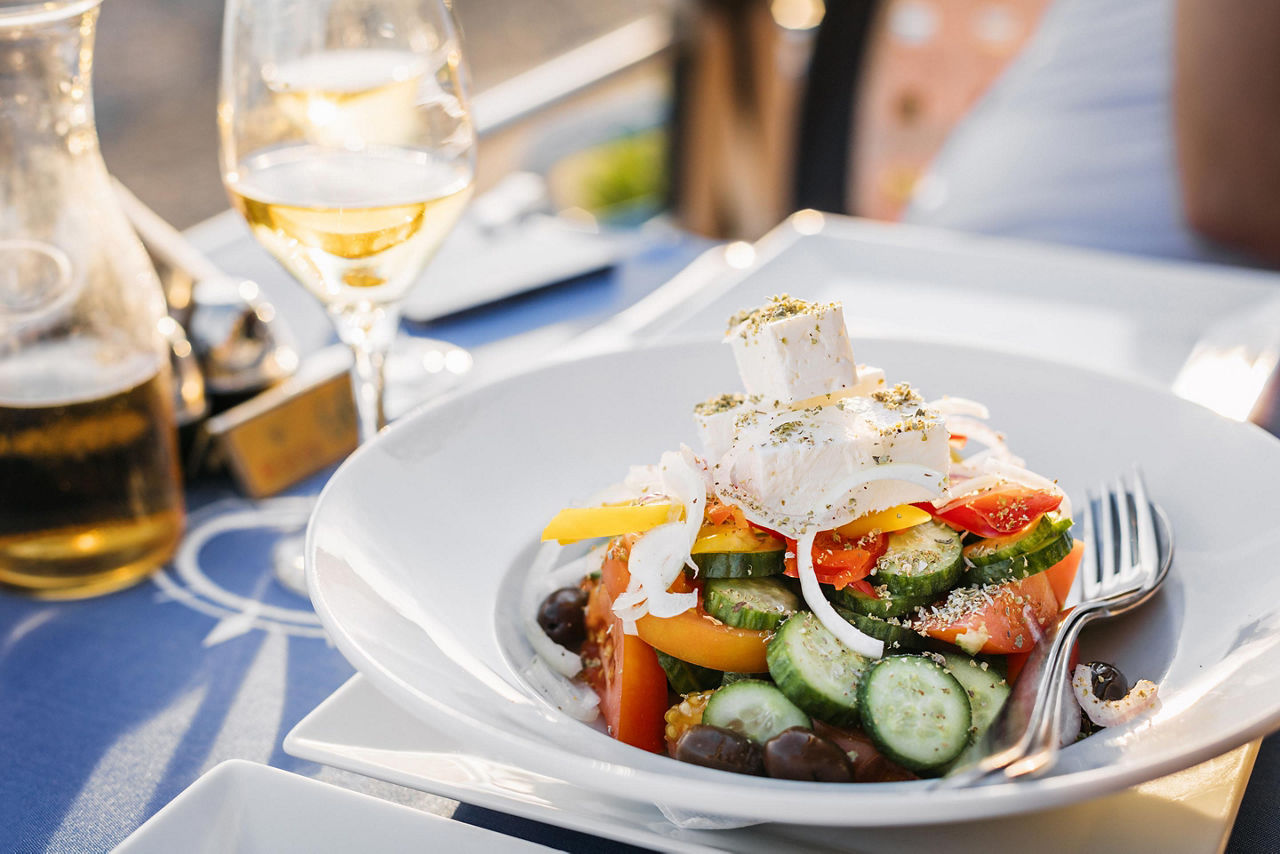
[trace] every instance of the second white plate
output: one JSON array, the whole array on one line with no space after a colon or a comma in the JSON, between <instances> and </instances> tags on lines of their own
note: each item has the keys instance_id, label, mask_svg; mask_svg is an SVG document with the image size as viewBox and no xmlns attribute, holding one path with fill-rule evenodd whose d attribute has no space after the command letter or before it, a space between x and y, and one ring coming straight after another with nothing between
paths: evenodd
<instances>
[{"instance_id":1,"label":"second white plate","mask_svg":"<svg viewBox=\"0 0 1280 854\"><path fill-rule=\"evenodd\" d=\"M1184 771L1102 799L1030 815L925 827L844 829L773 824L719 831L675 828L653 806L572 786L557 778L524 770L464 740L454 739L400 709L357 675L302 720L287 736L283 747L292 755L533 820L658 850L696 854L725 851L735 854L760 854L855 851L859 854L893 854L908 851L946 851L950 854L988 854L992 851L1034 850L1040 854L1071 854L1082 851L1221 851L1226 843L1257 752L1257 741Z\"/></svg>"},{"instance_id":2,"label":"second white plate","mask_svg":"<svg viewBox=\"0 0 1280 854\"><path fill-rule=\"evenodd\" d=\"M228 760L214 767L148 820L115 849L115 854L171 854L175 852L262 854L346 854L354 851L399 852L480 850L506 854L536 854L550 849L488 830L366 796L265 765L239 760Z\"/></svg>"}]
</instances>

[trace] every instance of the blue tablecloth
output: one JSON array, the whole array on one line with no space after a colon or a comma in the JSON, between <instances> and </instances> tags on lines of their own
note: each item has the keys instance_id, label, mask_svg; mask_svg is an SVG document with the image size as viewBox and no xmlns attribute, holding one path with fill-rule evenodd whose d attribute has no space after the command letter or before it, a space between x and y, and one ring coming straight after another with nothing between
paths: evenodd
<instances>
[{"instance_id":1,"label":"blue tablecloth","mask_svg":"<svg viewBox=\"0 0 1280 854\"><path fill-rule=\"evenodd\" d=\"M105 598L65 603L45 603L0 591L0 852L109 850L192 782L216 760L244 757L310 776L321 772L319 766L289 757L280 747L282 737L308 712L352 675L352 669L306 617L308 603L272 581L269 531L239 531L210 541L201 559L206 574L216 574L221 600L170 567L151 581ZM665 239L616 269L409 330L473 348L554 322L573 320L585 328L632 304L691 260L707 244L690 238ZM1280 787L1280 740L1265 743L1231 843L1233 852L1280 851L1280 826L1273 810ZM570 851L625 850L595 838L464 805L455 818ZM245 508L224 482L200 484L189 490L189 507L194 523ZM293 490L298 495L314 495L326 478L321 474Z\"/></svg>"}]
</instances>

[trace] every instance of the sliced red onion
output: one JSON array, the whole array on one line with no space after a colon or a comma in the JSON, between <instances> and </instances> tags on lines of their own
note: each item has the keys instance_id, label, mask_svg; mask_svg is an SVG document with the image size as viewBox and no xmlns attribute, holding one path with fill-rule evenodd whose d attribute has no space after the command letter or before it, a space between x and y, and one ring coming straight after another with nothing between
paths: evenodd
<instances>
[{"instance_id":1,"label":"sliced red onion","mask_svg":"<svg viewBox=\"0 0 1280 854\"><path fill-rule=\"evenodd\" d=\"M1087 666L1080 664L1075 667L1072 678L1072 690L1077 702L1093 723L1103 727L1111 727L1125 724L1150 711L1159 707L1158 687L1148 680L1140 680L1132 686L1125 697L1114 701L1105 701L1093 694L1091 674Z\"/></svg>"},{"instance_id":2,"label":"sliced red onion","mask_svg":"<svg viewBox=\"0 0 1280 854\"><path fill-rule=\"evenodd\" d=\"M548 637L534 618L530 617L524 621L525 635L536 654L534 659L543 661L565 677L573 677L582 671L582 663L579 655L556 643Z\"/></svg>"},{"instance_id":3,"label":"sliced red onion","mask_svg":"<svg viewBox=\"0 0 1280 854\"><path fill-rule=\"evenodd\" d=\"M804 599L820 622L843 644L855 652L871 658L881 658L884 651L884 643L860 631L839 615L823 595L813 566L812 551L816 534L812 531L797 538L797 570Z\"/></svg>"},{"instance_id":4,"label":"sliced red onion","mask_svg":"<svg viewBox=\"0 0 1280 854\"><path fill-rule=\"evenodd\" d=\"M927 406L938 411L945 416L959 415L964 416L969 416L985 420L991 416L987 407L979 402L959 397L944 396L940 399L927 404Z\"/></svg>"},{"instance_id":5,"label":"sliced red onion","mask_svg":"<svg viewBox=\"0 0 1280 854\"><path fill-rule=\"evenodd\" d=\"M1062 701L1062 711L1061 728L1059 732L1059 747L1065 747L1076 741L1079 735L1082 721L1082 711L1080 705L1070 689L1063 694Z\"/></svg>"},{"instance_id":6,"label":"sliced red onion","mask_svg":"<svg viewBox=\"0 0 1280 854\"><path fill-rule=\"evenodd\" d=\"M671 618L697 605L697 593L673 593L668 590L690 559L690 551L701 527L706 501L706 483L701 463L688 448L682 446L681 451L663 453L657 470L661 480L661 491L684 507L684 519L663 524L644 533L633 545L629 558L630 580L627 590L614 601L614 613L624 622L624 633L636 634L636 620L648 614L661 618Z\"/></svg>"},{"instance_id":7,"label":"sliced red onion","mask_svg":"<svg viewBox=\"0 0 1280 854\"><path fill-rule=\"evenodd\" d=\"M598 717L599 712L597 695L589 686L569 679L551 669L543 659L536 656L520 671L529 683L553 705L577 720L589 722Z\"/></svg>"},{"instance_id":8,"label":"sliced red onion","mask_svg":"<svg viewBox=\"0 0 1280 854\"><path fill-rule=\"evenodd\" d=\"M558 644L548 636L537 622L536 615L539 602L553 590L576 583L599 568L604 558L604 549L596 549L558 568L551 568L563 548L553 543L543 545L535 557L526 580L522 600L522 612L525 616L522 626L525 635L537 656L565 677L575 677L582 669L581 659L577 654Z\"/></svg>"},{"instance_id":9,"label":"sliced red onion","mask_svg":"<svg viewBox=\"0 0 1280 854\"><path fill-rule=\"evenodd\" d=\"M951 416L946 419L947 428L950 433L962 435L1000 453L1009 454L1008 449L1003 436L986 424L975 419L961 416Z\"/></svg>"}]
</instances>

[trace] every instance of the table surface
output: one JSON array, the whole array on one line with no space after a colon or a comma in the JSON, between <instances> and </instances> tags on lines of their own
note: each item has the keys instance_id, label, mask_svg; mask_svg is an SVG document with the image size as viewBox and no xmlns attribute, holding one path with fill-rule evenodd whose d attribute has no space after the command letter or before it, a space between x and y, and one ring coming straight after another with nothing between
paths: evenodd
<instances>
[{"instance_id":1,"label":"table surface","mask_svg":"<svg viewBox=\"0 0 1280 854\"><path fill-rule=\"evenodd\" d=\"M200 565L228 595L212 601L196 579L169 566L148 582L111 596L79 602L47 603L0 591L0 769L0 851L108 851L211 767L228 758L248 759L447 815L451 802L300 760L283 753L280 739L304 716L352 676L352 669L312 622L289 615L306 613L309 603L272 582L269 550L277 534L269 530L235 530L229 522L224 535L208 540ZM474 350L479 377L527 363L637 301L709 247L705 241L661 230L615 269L426 324L405 327L409 334L442 338ZM196 237L228 272L257 276L288 317L299 318L313 347L329 337L321 315L265 262L246 235L218 244L229 228L225 219L217 229L197 230ZM1240 853L1280 850L1280 819L1272 809L1280 796L1280 736L1264 741L1227 850ZM462 804L454 817L566 850L624 849L594 838ZM195 484L187 490L192 527L254 508L222 481ZM313 496L325 482L325 472L291 490L297 496ZM294 504L286 515L305 516L305 504Z\"/></svg>"}]
</instances>

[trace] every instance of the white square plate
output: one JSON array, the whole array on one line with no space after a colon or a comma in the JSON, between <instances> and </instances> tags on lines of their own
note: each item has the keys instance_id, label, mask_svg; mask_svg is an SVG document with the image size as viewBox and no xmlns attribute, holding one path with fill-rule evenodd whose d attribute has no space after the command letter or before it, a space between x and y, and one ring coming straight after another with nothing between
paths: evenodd
<instances>
[{"instance_id":1,"label":"white square plate","mask_svg":"<svg viewBox=\"0 0 1280 854\"><path fill-rule=\"evenodd\" d=\"M904 338L983 347L1047 359L1112 374L1169 384L1206 330L1214 323L1276 305L1280 275L1259 270L1159 260L803 211L792 216L755 245L737 244L712 250L643 301L587 335L582 346L721 335L726 318L744 306L761 304L770 295L788 292L814 301L842 301L856 350L859 337Z\"/></svg>"},{"instance_id":2,"label":"white square plate","mask_svg":"<svg viewBox=\"0 0 1280 854\"><path fill-rule=\"evenodd\" d=\"M1257 741L1201 765L1105 798L1065 808L995 820L923 827L841 829L770 824L741 829L712 831L675 828L652 806L579 788L558 779L524 770L482 749L488 745L462 744L404 711L376 691L362 676L355 676L303 720L285 737L284 748L292 755L519 816L636 845L677 852L731 851L740 854L823 851L857 851L866 854L912 851L946 851L952 854L989 854L993 851L1034 851L1049 854L1083 851L1220 851L1226 843L1257 752Z\"/></svg>"},{"instance_id":3,"label":"white square plate","mask_svg":"<svg viewBox=\"0 0 1280 854\"><path fill-rule=\"evenodd\" d=\"M148 820L115 849L116 854L260 854L344 854L361 851L385 853L433 851L537 852L551 849L494 832L360 794L263 765L231 759L214 767Z\"/></svg>"},{"instance_id":4,"label":"white square plate","mask_svg":"<svg viewBox=\"0 0 1280 854\"><path fill-rule=\"evenodd\" d=\"M1170 511L1180 548L1166 589L1143 611L1096 633L1100 651L1116 653L1123 667L1158 681L1167 704L1147 722L1096 736L1066 750L1054 772L1041 779L966 791L930 792L927 811L916 806L921 784L882 784L848 790L724 775L639 753L571 720L538 698L519 673L531 654L516 627L527 612L516 600L546 514L691 438L690 404L736 385L728 352L710 342L643 348L554 365L445 399L405 419L358 452L330 481L308 532L308 573L316 609L339 648L378 688L431 726L521 766L581 787L693 815L803 824L898 825L955 821L1054 807L1107 793L1201 762L1272 729L1280 718L1280 681L1260 665L1280 642L1280 618L1266 557L1277 543L1265 499L1280 472L1280 446L1258 430L1226 421L1148 385L1123 382L1079 366L1159 380L1171 375L1214 310L1237 309L1262 297L1268 277L1164 265L934 234L915 246L896 245L823 231L799 215L749 254L742 271L696 282L684 275L603 332L706 340L732 310L780 290L845 301L854 323L910 320L890 338L855 337L855 355L923 387L927 397L948 393L986 401L1018 452L1073 493L1140 460L1157 499ZM1213 596L1200 581L1207 577L1254 594L1244 599ZM1233 531L1232 561L1223 562L1221 533ZM968 317L961 334L946 335L949 317ZM979 350L955 343L976 338L989 345ZM1028 281L1039 289L1034 298L1017 292ZM865 224L840 222L840 230L866 231Z\"/></svg>"}]
</instances>

